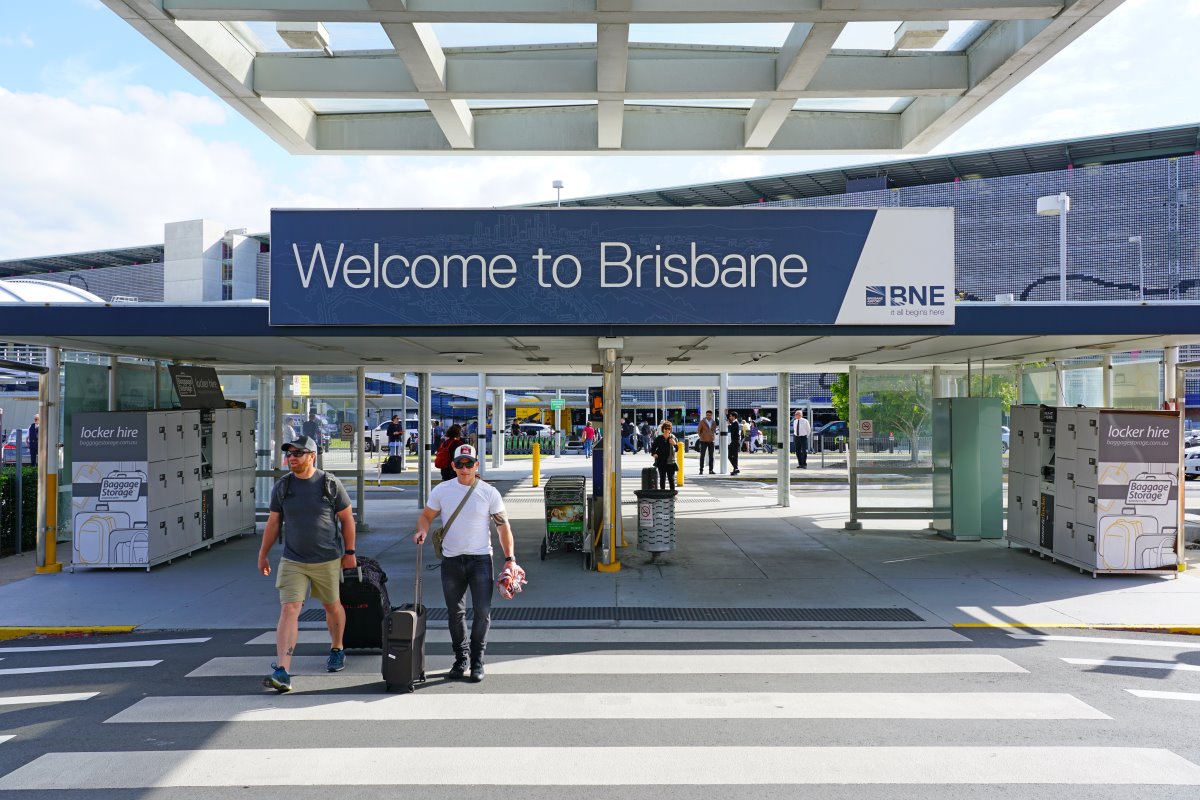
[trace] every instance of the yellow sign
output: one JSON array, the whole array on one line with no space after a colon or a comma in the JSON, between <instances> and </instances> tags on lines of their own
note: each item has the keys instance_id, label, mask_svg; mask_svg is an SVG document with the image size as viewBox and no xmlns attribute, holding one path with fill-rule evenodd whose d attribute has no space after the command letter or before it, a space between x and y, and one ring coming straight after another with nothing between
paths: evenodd
<instances>
[{"instance_id":1,"label":"yellow sign","mask_svg":"<svg viewBox=\"0 0 1200 800\"><path fill-rule=\"evenodd\" d=\"M293 395L306 397L310 395L310 380L308 375L294 375L292 379L292 391Z\"/></svg>"}]
</instances>

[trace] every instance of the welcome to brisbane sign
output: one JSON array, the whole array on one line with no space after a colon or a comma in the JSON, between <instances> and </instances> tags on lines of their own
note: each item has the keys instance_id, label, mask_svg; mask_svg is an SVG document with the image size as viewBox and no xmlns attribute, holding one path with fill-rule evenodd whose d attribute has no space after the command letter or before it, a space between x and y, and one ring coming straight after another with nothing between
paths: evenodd
<instances>
[{"instance_id":1,"label":"welcome to brisbane sign","mask_svg":"<svg viewBox=\"0 0 1200 800\"><path fill-rule=\"evenodd\" d=\"M272 325L370 325L689 324L946 325L954 323L953 209L555 209L503 210L272 210L270 320Z\"/></svg>"}]
</instances>

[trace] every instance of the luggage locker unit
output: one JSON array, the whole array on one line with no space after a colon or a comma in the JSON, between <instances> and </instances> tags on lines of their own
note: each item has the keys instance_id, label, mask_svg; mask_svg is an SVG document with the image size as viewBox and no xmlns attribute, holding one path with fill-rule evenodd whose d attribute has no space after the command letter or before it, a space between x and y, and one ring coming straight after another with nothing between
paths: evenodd
<instances>
[{"instance_id":1,"label":"luggage locker unit","mask_svg":"<svg viewBox=\"0 0 1200 800\"><path fill-rule=\"evenodd\" d=\"M254 411L239 409L217 409L221 413L192 410L78 413L72 421L76 460L72 466L73 564L92 567L149 567L168 561L226 537L254 531L253 470L242 467L247 453L253 455ZM221 456L227 468L220 473L228 489L227 505L219 508L214 494L213 465L214 454L210 425L218 417L236 421L234 445ZM242 507L247 496L251 499L249 511Z\"/></svg>"},{"instance_id":2,"label":"luggage locker unit","mask_svg":"<svg viewBox=\"0 0 1200 800\"><path fill-rule=\"evenodd\" d=\"M1011 410L1008 542L1093 573L1173 573L1178 569L1181 510L1181 422L1179 412L1018 406ZM1031 413L1037 413L1036 426L1029 423Z\"/></svg>"}]
</instances>

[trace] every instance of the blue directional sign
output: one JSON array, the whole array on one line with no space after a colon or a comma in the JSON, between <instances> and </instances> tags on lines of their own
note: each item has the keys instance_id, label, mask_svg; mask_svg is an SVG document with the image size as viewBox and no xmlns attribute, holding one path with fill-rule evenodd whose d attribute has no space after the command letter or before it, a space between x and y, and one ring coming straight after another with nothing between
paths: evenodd
<instances>
[{"instance_id":1,"label":"blue directional sign","mask_svg":"<svg viewBox=\"0 0 1200 800\"><path fill-rule=\"evenodd\" d=\"M953 324L953 211L949 209L555 209L499 210L274 210L271 216L271 325L364 325L693 324L729 325L782 324Z\"/></svg>"}]
</instances>

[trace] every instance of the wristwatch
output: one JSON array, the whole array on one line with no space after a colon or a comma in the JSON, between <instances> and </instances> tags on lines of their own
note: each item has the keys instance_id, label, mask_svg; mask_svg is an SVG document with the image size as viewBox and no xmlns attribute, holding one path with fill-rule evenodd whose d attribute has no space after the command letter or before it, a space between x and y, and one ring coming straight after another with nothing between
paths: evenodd
<instances>
[{"instance_id":1,"label":"wristwatch","mask_svg":"<svg viewBox=\"0 0 1200 800\"><path fill-rule=\"evenodd\" d=\"M506 564L508 562L514 562L515 560L515 556L506 556L504 560L505 560Z\"/></svg>"},{"instance_id":2,"label":"wristwatch","mask_svg":"<svg viewBox=\"0 0 1200 800\"><path fill-rule=\"evenodd\" d=\"M344 550L344 555L355 555L356 551L355 549L348 549Z\"/></svg>"}]
</instances>

